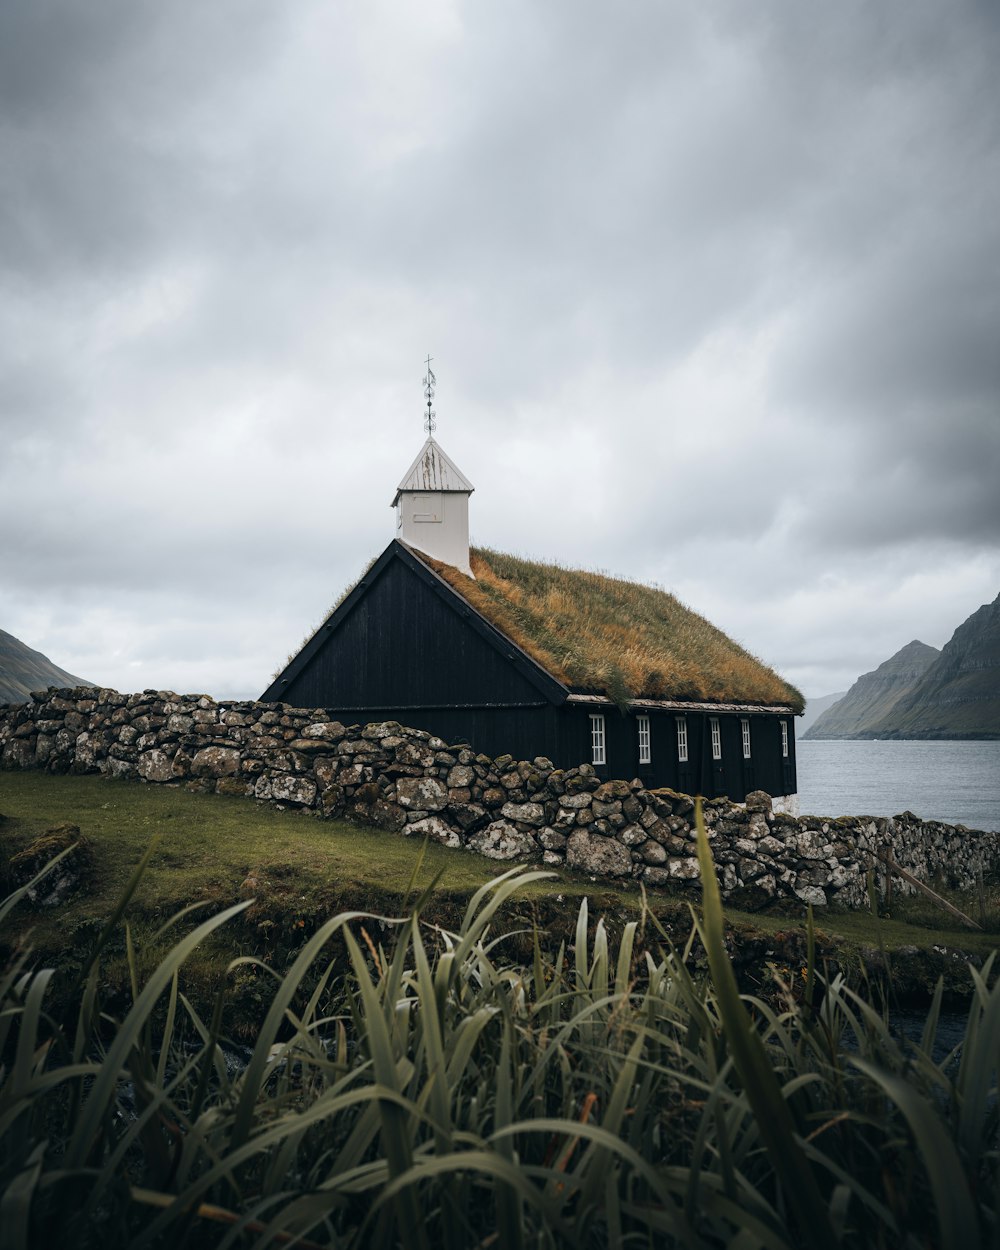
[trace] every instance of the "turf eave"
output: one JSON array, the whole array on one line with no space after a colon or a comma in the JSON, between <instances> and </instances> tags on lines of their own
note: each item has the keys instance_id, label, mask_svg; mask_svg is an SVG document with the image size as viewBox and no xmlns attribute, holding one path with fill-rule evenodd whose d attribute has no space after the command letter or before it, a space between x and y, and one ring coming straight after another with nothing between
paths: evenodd
<instances>
[{"instance_id":1,"label":"turf eave","mask_svg":"<svg viewBox=\"0 0 1000 1250\"><path fill-rule=\"evenodd\" d=\"M628 706L634 708L686 712L730 712L748 714L758 713L796 715L798 711L791 702L770 704L747 702L731 702L635 698L628 700ZM615 701L605 695L572 691L566 701L570 703L600 705L613 705Z\"/></svg>"}]
</instances>

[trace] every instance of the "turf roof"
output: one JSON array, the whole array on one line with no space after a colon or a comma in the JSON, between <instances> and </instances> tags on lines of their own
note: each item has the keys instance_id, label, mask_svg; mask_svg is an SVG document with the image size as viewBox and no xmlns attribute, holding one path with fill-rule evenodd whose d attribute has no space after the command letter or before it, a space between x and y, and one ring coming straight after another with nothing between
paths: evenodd
<instances>
[{"instance_id":1,"label":"turf roof","mask_svg":"<svg viewBox=\"0 0 1000 1250\"><path fill-rule=\"evenodd\" d=\"M415 552L475 609L555 677L576 691L605 694L620 704L636 698L787 705L797 713L805 707L801 693L730 638L664 590L595 573L525 560L509 554L480 548L469 551L475 580L419 552Z\"/></svg>"}]
</instances>

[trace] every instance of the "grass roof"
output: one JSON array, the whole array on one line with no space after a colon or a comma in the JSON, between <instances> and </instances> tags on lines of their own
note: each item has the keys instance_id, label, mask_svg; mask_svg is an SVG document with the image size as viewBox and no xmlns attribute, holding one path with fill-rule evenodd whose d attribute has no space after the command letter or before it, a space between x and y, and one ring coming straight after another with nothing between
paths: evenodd
<instances>
[{"instance_id":1,"label":"grass roof","mask_svg":"<svg viewBox=\"0 0 1000 1250\"><path fill-rule=\"evenodd\" d=\"M804 708L803 695L763 663L665 590L600 574L531 561L486 549L471 549L469 558L476 580L421 553L417 553L475 609L560 681L577 691L605 694L620 705L636 698L787 705L797 712Z\"/></svg>"}]
</instances>

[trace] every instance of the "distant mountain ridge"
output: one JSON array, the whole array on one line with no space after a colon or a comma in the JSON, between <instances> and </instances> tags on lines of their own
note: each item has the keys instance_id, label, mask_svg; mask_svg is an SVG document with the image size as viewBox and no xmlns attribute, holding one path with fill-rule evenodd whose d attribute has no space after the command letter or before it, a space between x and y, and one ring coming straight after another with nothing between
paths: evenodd
<instances>
[{"instance_id":1,"label":"distant mountain ridge","mask_svg":"<svg viewBox=\"0 0 1000 1250\"><path fill-rule=\"evenodd\" d=\"M832 738L867 738L881 736L878 728L903 696L908 694L939 655L938 650L918 640L913 640L873 671L860 676L844 697L822 714L802 737L809 739Z\"/></svg>"},{"instance_id":2,"label":"distant mountain ridge","mask_svg":"<svg viewBox=\"0 0 1000 1250\"><path fill-rule=\"evenodd\" d=\"M801 739L821 715L836 703L845 697L846 691L837 692L807 699L804 713L797 719L797 736Z\"/></svg>"},{"instance_id":3,"label":"distant mountain ridge","mask_svg":"<svg viewBox=\"0 0 1000 1250\"><path fill-rule=\"evenodd\" d=\"M991 604L983 605L958 627L952 637L915 687L899 700L892 715L887 717L880 736L906 738L1000 738L1000 598L1000 594Z\"/></svg>"},{"instance_id":4,"label":"distant mountain ridge","mask_svg":"<svg viewBox=\"0 0 1000 1250\"><path fill-rule=\"evenodd\" d=\"M860 676L845 697L819 717L802 737L809 739L851 738L924 739L1000 739L1000 594L994 602L981 607L956 629L951 639L940 652L915 639L872 672Z\"/></svg>"},{"instance_id":5,"label":"distant mountain ridge","mask_svg":"<svg viewBox=\"0 0 1000 1250\"><path fill-rule=\"evenodd\" d=\"M90 686L94 684L71 674L57 666L42 653L34 650L6 631L0 630L0 703L15 703L28 701L31 692L52 686L63 687Z\"/></svg>"}]
</instances>

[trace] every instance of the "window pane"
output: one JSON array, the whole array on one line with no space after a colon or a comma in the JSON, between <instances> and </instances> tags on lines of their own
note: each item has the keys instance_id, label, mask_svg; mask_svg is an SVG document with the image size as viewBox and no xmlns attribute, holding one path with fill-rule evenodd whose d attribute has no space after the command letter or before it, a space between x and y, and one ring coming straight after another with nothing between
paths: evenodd
<instances>
[{"instance_id":1,"label":"window pane","mask_svg":"<svg viewBox=\"0 0 1000 1250\"><path fill-rule=\"evenodd\" d=\"M605 764L605 739L604 716L599 714L591 714L592 745L592 764Z\"/></svg>"},{"instance_id":2,"label":"window pane","mask_svg":"<svg viewBox=\"0 0 1000 1250\"><path fill-rule=\"evenodd\" d=\"M742 737L743 759L751 759L750 730L750 723L748 718L741 718Z\"/></svg>"},{"instance_id":3,"label":"window pane","mask_svg":"<svg viewBox=\"0 0 1000 1250\"><path fill-rule=\"evenodd\" d=\"M686 719L683 717L676 717L677 733L677 747L678 761L683 762L688 761L688 743Z\"/></svg>"},{"instance_id":4,"label":"window pane","mask_svg":"<svg viewBox=\"0 0 1000 1250\"><path fill-rule=\"evenodd\" d=\"M639 759L639 763L650 763L651 757L650 721L648 716L637 716Z\"/></svg>"},{"instance_id":5,"label":"window pane","mask_svg":"<svg viewBox=\"0 0 1000 1250\"><path fill-rule=\"evenodd\" d=\"M710 722L712 749L712 756L714 760L722 760L721 738L719 722L718 718L712 717Z\"/></svg>"}]
</instances>

